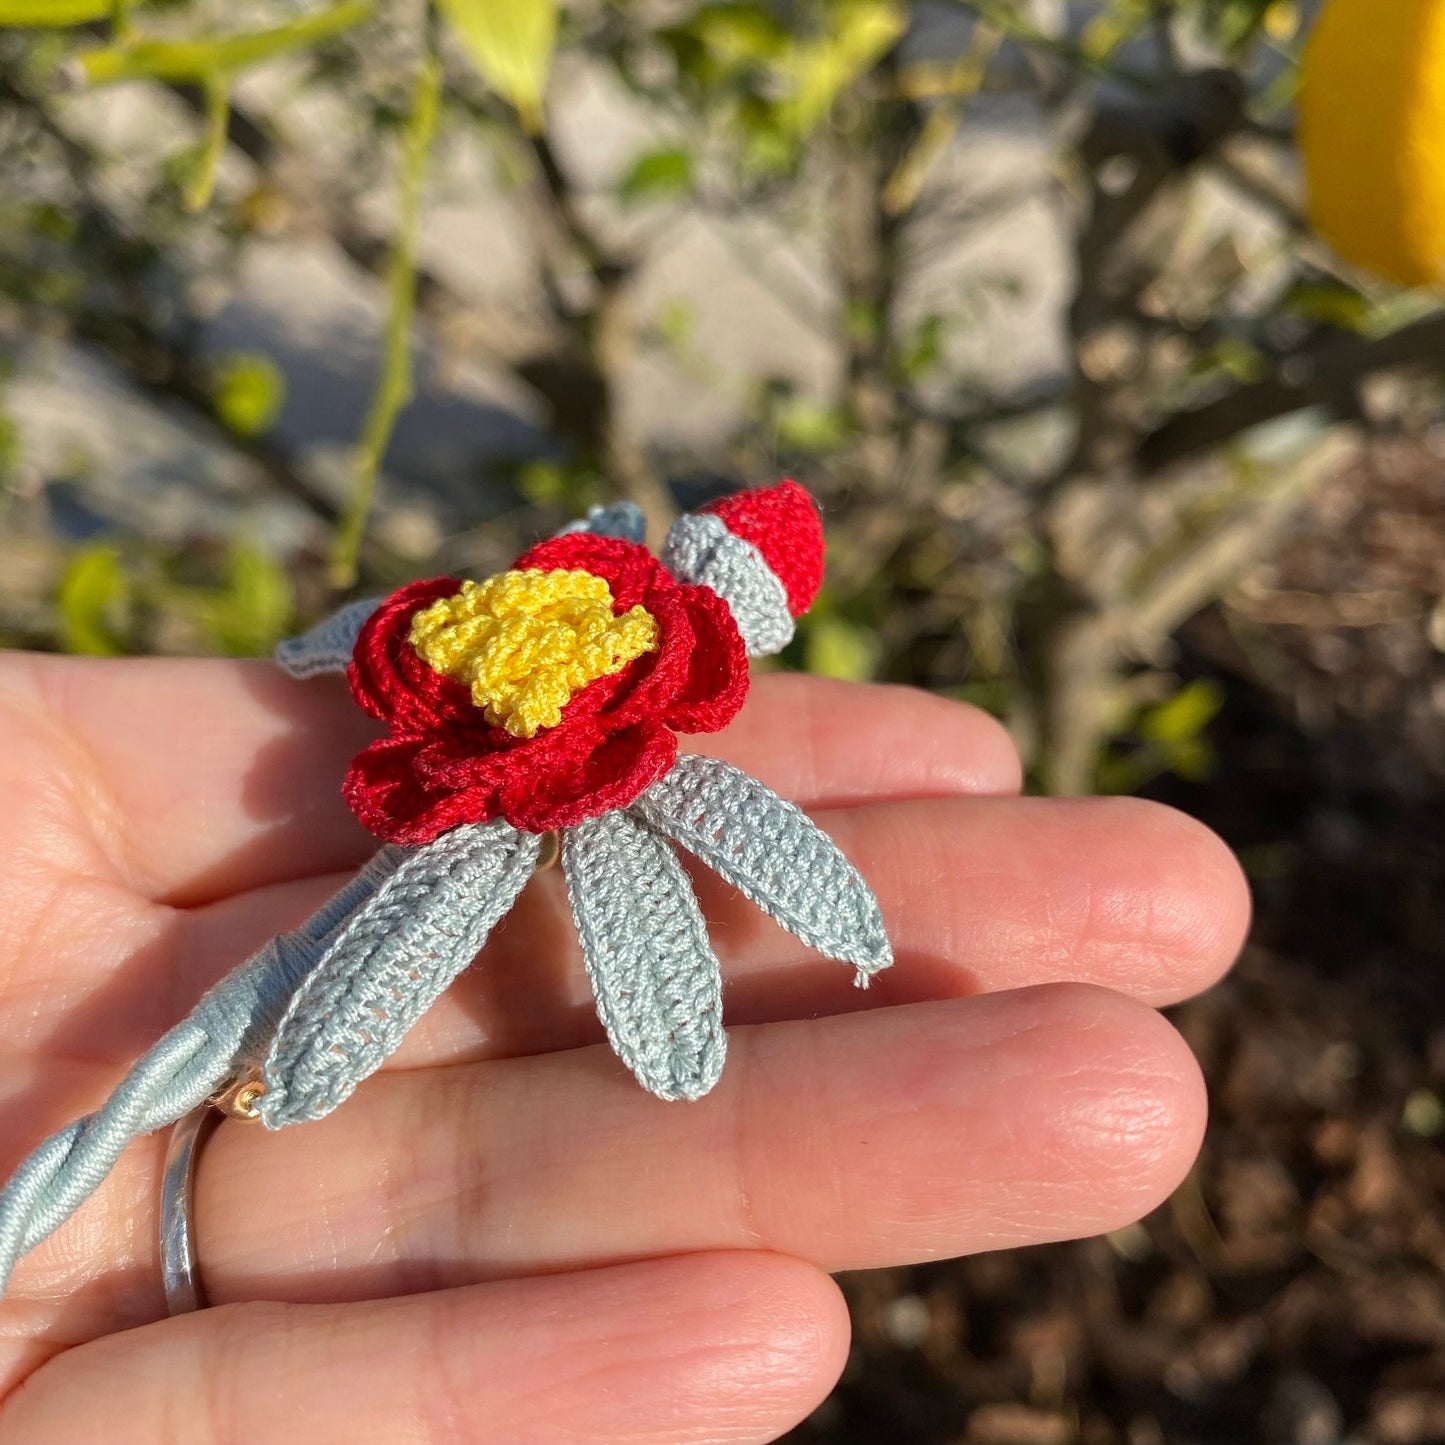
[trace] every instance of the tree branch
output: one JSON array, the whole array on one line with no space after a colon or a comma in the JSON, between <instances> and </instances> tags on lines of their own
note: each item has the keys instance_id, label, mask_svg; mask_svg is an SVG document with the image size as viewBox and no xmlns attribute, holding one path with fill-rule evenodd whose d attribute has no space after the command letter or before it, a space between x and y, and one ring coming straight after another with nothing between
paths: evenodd
<instances>
[{"instance_id":1,"label":"tree branch","mask_svg":"<svg viewBox=\"0 0 1445 1445\"><path fill-rule=\"evenodd\" d=\"M1145 474L1154 474L1215 448L1254 426L1312 406L1329 405L1343 419L1355 415L1357 387L1371 373L1402 366L1445 367L1445 314L1443 310L1380 338L1347 337L1322 346L1312 355L1291 357L1291 370L1280 369L1264 380L1238 387L1209 403L1174 416L1143 439L1136 452L1137 465Z\"/></svg>"}]
</instances>

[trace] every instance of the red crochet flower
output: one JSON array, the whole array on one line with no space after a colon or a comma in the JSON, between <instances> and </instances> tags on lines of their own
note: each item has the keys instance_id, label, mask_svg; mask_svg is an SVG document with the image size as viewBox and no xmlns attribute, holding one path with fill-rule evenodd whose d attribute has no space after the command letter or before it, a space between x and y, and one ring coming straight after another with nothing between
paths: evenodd
<instances>
[{"instance_id":1,"label":"red crochet flower","mask_svg":"<svg viewBox=\"0 0 1445 1445\"><path fill-rule=\"evenodd\" d=\"M641 545L579 531L542 542L519 557L513 569L586 571L608 582L617 617L640 603L657 625L657 648L580 688L562 708L560 723L523 738L489 723L466 686L427 664L408 638L415 613L461 589L456 578L412 582L385 599L360 632L348 673L354 697L366 711L387 725L389 735L364 749L351 764L342 792L366 828L391 843L424 844L457 825L501 818L530 833L571 825L629 803L670 769L677 754L677 734L720 730L736 715L747 693L748 673L744 644L727 604L711 589L678 583Z\"/></svg>"}]
</instances>

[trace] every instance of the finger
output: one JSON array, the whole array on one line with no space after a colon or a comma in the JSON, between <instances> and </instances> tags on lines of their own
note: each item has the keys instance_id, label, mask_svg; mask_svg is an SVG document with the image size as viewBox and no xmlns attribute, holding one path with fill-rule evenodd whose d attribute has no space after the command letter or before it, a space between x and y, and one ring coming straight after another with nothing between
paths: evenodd
<instances>
[{"instance_id":1,"label":"finger","mask_svg":"<svg viewBox=\"0 0 1445 1445\"><path fill-rule=\"evenodd\" d=\"M832 1270L875 1267L1092 1234L1135 1220L1165 1197L1185 1174L1200 1144L1206 1106L1197 1064L1173 1028L1152 1010L1103 990L1066 986L736 1030L721 1084L698 1104L665 1104L645 1094L603 1048L533 1059L388 1075L364 1087L338 1115L300 1131L222 1130L203 1163L197 1204L201 1258L215 1298L360 1298L497 1277L593 1266L650 1254L726 1248L779 1250Z\"/></svg>"},{"instance_id":2,"label":"finger","mask_svg":"<svg viewBox=\"0 0 1445 1445\"><path fill-rule=\"evenodd\" d=\"M737 1253L654 1261L579 1275L482 1286L349 1306L256 1304L209 1310L97 1340L56 1357L11 1396L2 1416L7 1439L31 1445L70 1445L79 1440L104 1440L109 1445L228 1445L236 1440L348 1445L412 1442L539 1445L581 1440L593 1445L676 1445L773 1441L815 1407L836 1379L846 1356L848 1319L835 1284L797 1261L759 1254Z\"/></svg>"},{"instance_id":3,"label":"finger","mask_svg":"<svg viewBox=\"0 0 1445 1445\"><path fill-rule=\"evenodd\" d=\"M699 892L725 977L728 1022L772 1021L1065 980L1099 983L1160 1005L1210 985L1232 963L1247 927L1250 900L1238 865L1214 835L1183 815L1139 800L956 799L915 801L818 815L879 894L899 961L866 991L852 987L850 970L812 954L710 875L699 875ZM27 965L35 978L0 1009L7 1038L31 1041L45 1061L45 1091L22 1080L22 1099L0 1120L0 1146L16 1152L102 1099L126 1064L187 1012L206 987L279 930L294 927L345 879L296 881L178 916L159 909L130 930L110 920L93 891L70 886L48 907L51 928ZM482 955L428 1012L392 1061L398 1068L531 1053L592 1043L601 1035L560 879L554 871L535 879ZM107 929L73 958L57 946L57 912L91 915L74 926L85 937L103 915Z\"/></svg>"},{"instance_id":4,"label":"finger","mask_svg":"<svg viewBox=\"0 0 1445 1445\"><path fill-rule=\"evenodd\" d=\"M0 658L0 692L44 707L53 725L80 746L64 749L65 767L80 768L122 835L112 851L136 888L148 897L189 905L285 879L356 866L377 845L346 809L339 792L347 763L377 732L336 677L294 682L267 662L155 659L108 660L12 656ZM999 724L975 709L905 688L863 686L785 674L756 677L748 706L726 733L688 741L691 751L715 751L807 806L864 799L1017 790L1020 775L1017 755Z\"/></svg>"},{"instance_id":5,"label":"finger","mask_svg":"<svg viewBox=\"0 0 1445 1445\"><path fill-rule=\"evenodd\" d=\"M1023 772L1016 747L1000 723L979 709L909 687L854 683L793 673L762 673L754 678L748 702L737 720L721 733L689 736L683 750L719 757L747 771L790 800L810 809L909 798L1018 793Z\"/></svg>"},{"instance_id":6,"label":"finger","mask_svg":"<svg viewBox=\"0 0 1445 1445\"><path fill-rule=\"evenodd\" d=\"M1131 799L954 798L891 803L819 813L818 822L863 874L879 899L898 960L865 991L853 987L851 969L818 957L706 870L695 870L699 896L724 973L728 1022L762 1022L1064 981L1090 982L1125 992L1157 1006L1176 1001L1209 986L1231 965L1250 918L1248 892L1240 868L1222 842L1194 820L1158 805ZM474 966L461 975L410 1035L394 1061L402 1067L540 1052L592 1043L601 1035L561 880L555 872L535 878ZM342 880L290 887L282 896L241 898L189 916L190 936L177 952L184 958L214 959L216 970L262 943L280 910L291 926Z\"/></svg>"}]
</instances>

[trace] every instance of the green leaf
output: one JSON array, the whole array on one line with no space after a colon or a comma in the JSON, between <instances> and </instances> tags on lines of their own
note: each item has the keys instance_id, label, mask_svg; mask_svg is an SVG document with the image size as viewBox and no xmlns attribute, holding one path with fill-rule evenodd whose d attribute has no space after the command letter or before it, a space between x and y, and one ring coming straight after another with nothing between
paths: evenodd
<instances>
[{"instance_id":1,"label":"green leaf","mask_svg":"<svg viewBox=\"0 0 1445 1445\"><path fill-rule=\"evenodd\" d=\"M1208 377L1218 371L1237 383L1247 384L1261 379L1265 371L1265 359L1260 351L1241 337L1225 337L1214 346L1199 354L1192 362L1190 369L1195 376Z\"/></svg>"},{"instance_id":2,"label":"green leaf","mask_svg":"<svg viewBox=\"0 0 1445 1445\"><path fill-rule=\"evenodd\" d=\"M253 437L265 433L273 425L285 402L286 386L284 375L269 357L258 353L235 353L219 359L213 370L212 399L218 419L230 430L240 437Z\"/></svg>"},{"instance_id":3,"label":"green leaf","mask_svg":"<svg viewBox=\"0 0 1445 1445\"><path fill-rule=\"evenodd\" d=\"M673 352L680 353L686 349L692 340L696 327L696 307L685 298L675 297L669 299L660 306L655 321L657 333Z\"/></svg>"},{"instance_id":4,"label":"green leaf","mask_svg":"<svg viewBox=\"0 0 1445 1445\"><path fill-rule=\"evenodd\" d=\"M781 406L774 419L777 442L780 447L811 454L823 453L838 447L846 439L848 430L846 419L838 409L805 399L794 399Z\"/></svg>"},{"instance_id":5,"label":"green leaf","mask_svg":"<svg viewBox=\"0 0 1445 1445\"><path fill-rule=\"evenodd\" d=\"M691 33L702 45L715 65L728 72L747 66L763 65L779 59L791 43L788 33L762 6L751 4L719 3L704 6L687 25L678 27L678 33Z\"/></svg>"},{"instance_id":6,"label":"green leaf","mask_svg":"<svg viewBox=\"0 0 1445 1445\"><path fill-rule=\"evenodd\" d=\"M217 590L192 594L191 608L198 624L218 650L231 655L250 656L267 654L286 633L293 611L293 596L288 578L274 558L253 543L241 540L232 543L227 554L223 585Z\"/></svg>"},{"instance_id":7,"label":"green leaf","mask_svg":"<svg viewBox=\"0 0 1445 1445\"><path fill-rule=\"evenodd\" d=\"M863 299L848 299L843 306L842 319L844 333L850 341L862 344L870 343L878 338L883 322L881 307Z\"/></svg>"},{"instance_id":8,"label":"green leaf","mask_svg":"<svg viewBox=\"0 0 1445 1445\"><path fill-rule=\"evenodd\" d=\"M291 587L286 573L269 553L249 543L237 542L232 545L228 561L227 593L232 607L227 627L231 649L251 655L268 653L287 632L294 608Z\"/></svg>"},{"instance_id":9,"label":"green leaf","mask_svg":"<svg viewBox=\"0 0 1445 1445\"><path fill-rule=\"evenodd\" d=\"M810 673L852 681L867 681L873 677L879 654L878 639L872 631L835 614L825 614L810 620L805 629L804 644L805 666Z\"/></svg>"},{"instance_id":10,"label":"green leaf","mask_svg":"<svg viewBox=\"0 0 1445 1445\"><path fill-rule=\"evenodd\" d=\"M1148 710L1140 721L1138 729L1140 736L1149 741L1162 744L1181 744L1193 742L1217 715L1224 704L1224 692L1219 683L1208 679L1200 679L1188 684L1163 702Z\"/></svg>"},{"instance_id":11,"label":"green leaf","mask_svg":"<svg viewBox=\"0 0 1445 1445\"><path fill-rule=\"evenodd\" d=\"M1207 31L1211 39L1227 51L1236 51L1254 38L1259 31L1273 32L1289 26L1291 6L1278 4L1276 0L1209 0L1203 8Z\"/></svg>"},{"instance_id":12,"label":"green leaf","mask_svg":"<svg viewBox=\"0 0 1445 1445\"><path fill-rule=\"evenodd\" d=\"M0 0L0 25L50 28L65 27L101 21L111 17L115 11L115 0ZM134 0L135 4L144 0Z\"/></svg>"},{"instance_id":13,"label":"green leaf","mask_svg":"<svg viewBox=\"0 0 1445 1445\"><path fill-rule=\"evenodd\" d=\"M1168 769L1186 781L1195 782L1205 782L1214 770L1216 759L1213 748L1202 738L1192 738L1167 745L1163 750Z\"/></svg>"},{"instance_id":14,"label":"green leaf","mask_svg":"<svg viewBox=\"0 0 1445 1445\"><path fill-rule=\"evenodd\" d=\"M1300 281L1289 289L1280 304L1282 310L1356 334L1365 334L1370 330L1372 307L1370 299L1357 289L1336 281Z\"/></svg>"},{"instance_id":15,"label":"green leaf","mask_svg":"<svg viewBox=\"0 0 1445 1445\"><path fill-rule=\"evenodd\" d=\"M139 79L203 82L215 76L234 72L329 38L357 25L371 14L372 0L346 0L339 4L270 29L194 40L137 40L80 53L75 60L85 78L92 86Z\"/></svg>"},{"instance_id":16,"label":"green leaf","mask_svg":"<svg viewBox=\"0 0 1445 1445\"><path fill-rule=\"evenodd\" d=\"M184 189L184 201L187 211L203 210L211 198L228 137L230 110L230 82L222 73L212 73L202 82L205 104L205 127L201 144L195 156L191 175Z\"/></svg>"},{"instance_id":17,"label":"green leaf","mask_svg":"<svg viewBox=\"0 0 1445 1445\"><path fill-rule=\"evenodd\" d=\"M947 323L940 313L928 313L919 323L900 350L899 366L906 379L917 381L932 371L941 363Z\"/></svg>"},{"instance_id":18,"label":"green leaf","mask_svg":"<svg viewBox=\"0 0 1445 1445\"><path fill-rule=\"evenodd\" d=\"M1081 49L1086 56L1097 61L1106 60L1126 41L1136 34L1147 23L1149 16L1144 7L1136 4L1118 4L1089 22L1085 27L1080 38Z\"/></svg>"},{"instance_id":19,"label":"green leaf","mask_svg":"<svg viewBox=\"0 0 1445 1445\"><path fill-rule=\"evenodd\" d=\"M597 474L581 463L541 458L526 461L515 467L511 477L512 485L523 498L534 505L561 508L574 515L582 513L590 506L604 499L606 493Z\"/></svg>"},{"instance_id":20,"label":"green leaf","mask_svg":"<svg viewBox=\"0 0 1445 1445\"><path fill-rule=\"evenodd\" d=\"M1429 293L1388 290L1374 298L1340 280L1300 281L1292 286L1280 302L1280 310L1371 338L1380 337L1439 310L1439 299Z\"/></svg>"},{"instance_id":21,"label":"green leaf","mask_svg":"<svg viewBox=\"0 0 1445 1445\"><path fill-rule=\"evenodd\" d=\"M673 198L687 194L692 188L694 180L693 160L690 151L676 147L666 147L646 152L637 158L619 185L619 193L623 200L632 202Z\"/></svg>"},{"instance_id":22,"label":"green leaf","mask_svg":"<svg viewBox=\"0 0 1445 1445\"><path fill-rule=\"evenodd\" d=\"M760 102L756 110L746 106L739 107L737 122L742 135L742 153L745 169L765 176L785 174L798 160L799 146L792 132L781 129L779 109L776 105L765 105Z\"/></svg>"},{"instance_id":23,"label":"green leaf","mask_svg":"<svg viewBox=\"0 0 1445 1445\"><path fill-rule=\"evenodd\" d=\"M1135 793L1166 770L1155 750L1140 750L1121 756L1105 756L1098 761L1093 784L1094 792L1106 795L1127 795Z\"/></svg>"},{"instance_id":24,"label":"green leaf","mask_svg":"<svg viewBox=\"0 0 1445 1445\"><path fill-rule=\"evenodd\" d=\"M448 18L473 64L490 86L514 107L527 129L534 133L541 129L543 99L556 41L557 21L557 0L436 0L438 9Z\"/></svg>"},{"instance_id":25,"label":"green leaf","mask_svg":"<svg viewBox=\"0 0 1445 1445\"><path fill-rule=\"evenodd\" d=\"M516 469L515 484L518 491L532 505L543 506L560 503L570 497L570 477L565 467L559 462L549 459L536 459L524 463Z\"/></svg>"},{"instance_id":26,"label":"green leaf","mask_svg":"<svg viewBox=\"0 0 1445 1445\"><path fill-rule=\"evenodd\" d=\"M14 471L20 459L21 453L21 439L19 427L12 416L7 412L0 409L0 481L7 479Z\"/></svg>"},{"instance_id":27,"label":"green leaf","mask_svg":"<svg viewBox=\"0 0 1445 1445\"><path fill-rule=\"evenodd\" d=\"M126 650L121 640L129 589L117 549L106 544L80 548L73 556L60 581L57 598L60 615L60 643L65 652L95 656L116 656Z\"/></svg>"},{"instance_id":28,"label":"green leaf","mask_svg":"<svg viewBox=\"0 0 1445 1445\"><path fill-rule=\"evenodd\" d=\"M799 136L806 136L826 120L836 99L852 81L863 74L892 47L907 26L907 8L890 0L839 0L828 9L829 29L822 38L797 45L782 67L793 81L793 95L784 110L789 126Z\"/></svg>"}]
</instances>

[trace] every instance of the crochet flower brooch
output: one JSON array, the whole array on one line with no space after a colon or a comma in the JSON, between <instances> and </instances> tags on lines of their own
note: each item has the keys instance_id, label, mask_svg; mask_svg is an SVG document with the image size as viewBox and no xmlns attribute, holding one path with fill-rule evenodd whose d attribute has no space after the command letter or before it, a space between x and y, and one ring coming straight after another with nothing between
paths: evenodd
<instances>
[{"instance_id":1,"label":"crochet flower brooch","mask_svg":"<svg viewBox=\"0 0 1445 1445\"><path fill-rule=\"evenodd\" d=\"M293 677L346 670L356 701L388 730L353 761L342 790L358 818L385 843L356 876L299 928L271 939L141 1057L103 1106L39 1143L0 1192L0 1292L16 1259L54 1230L98 1187L131 1139L173 1123L211 1098L273 1129L325 1116L377 1069L508 912L555 835L586 970L611 1046L646 1088L665 1099L697 1099L717 1082L724 1060L720 970L678 849L710 868L813 949L853 965L860 985L892 960L874 895L833 843L796 807L726 762L682 751L679 738L724 728L748 692L748 657L779 652L822 580L823 544L818 515L803 489L786 484L733 496L677 520L656 559L642 545L643 517L631 504L593 510L586 521L522 554L510 570L477 583L444 578L411 583L384 600L354 603L276 653Z\"/></svg>"},{"instance_id":2,"label":"crochet flower brooch","mask_svg":"<svg viewBox=\"0 0 1445 1445\"><path fill-rule=\"evenodd\" d=\"M558 833L568 896L600 1016L614 1049L647 1089L666 1099L698 1098L716 1083L724 1058L720 971L677 847L704 863L812 948L854 965L861 985L892 960L874 896L833 844L801 811L726 762L680 751L679 736L719 731L735 717L748 692L748 659L784 648L823 578L823 539L817 511L804 489L788 483L735 495L678 519L656 559L642 544L643 516L630 504L595 510L586 522L528 550L507 571L479 582L437 578L408 584L381 602L357 604L279 651L280 663L298 677L346 667L355 701L388 729L353 761L342 791L359 820L390 845L376 866L393 870L316 959L263 1060L261 1117L274 1126L329 1112L383 1058L507 912L538 861L543 834ZM407 898L403 936L357 943L396 892Z\"/></svg>"}]
</instances>

